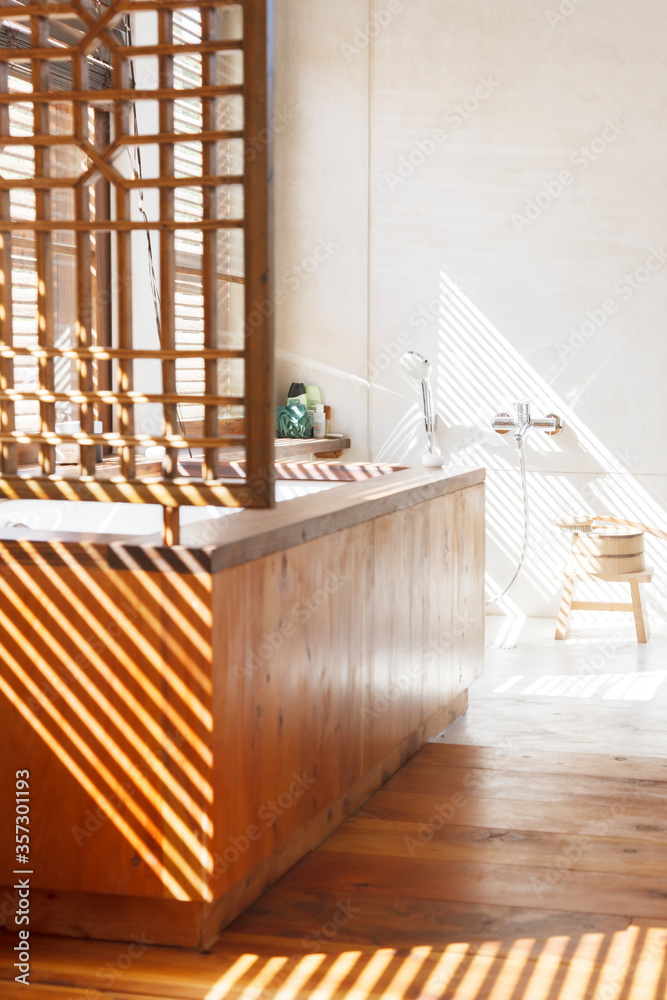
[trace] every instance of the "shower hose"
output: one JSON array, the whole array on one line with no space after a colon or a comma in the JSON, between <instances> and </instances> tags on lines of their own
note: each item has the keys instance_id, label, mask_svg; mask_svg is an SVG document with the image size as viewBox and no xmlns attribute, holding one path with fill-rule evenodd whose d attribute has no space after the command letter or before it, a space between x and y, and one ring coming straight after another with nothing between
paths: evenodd
<instances>
[{"instance_id":1,"label":"shower hose","mask_svg":"<svg viewBox=\"0 0 667 1000\"><path fill-rule=\"evenodd\" d=\"M518 578L522 570L526 558L529 532L529 515L527 489L527 483L524 448L524 439L522 435L518 442L519 459L523 493L524 527L524 536L522 552L517 568L507 587L499 594L490 599L485 601L485 607L497 602L507 595L514 585Z\"/></svg>"}]
</instances>

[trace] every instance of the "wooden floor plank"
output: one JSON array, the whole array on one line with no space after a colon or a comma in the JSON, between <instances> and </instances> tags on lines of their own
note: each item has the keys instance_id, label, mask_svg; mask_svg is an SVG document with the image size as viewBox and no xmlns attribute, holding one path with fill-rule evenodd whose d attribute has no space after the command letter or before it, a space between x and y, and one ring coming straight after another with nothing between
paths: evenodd
<instances>
[{"instance_id":1,"label":"wooden floor plank","mask_svg":"<svg viewBox=\"0 0 667 1000\"><path fill-rule=\"evenodd\" d=\"M317 991L328 1000L342 1000L354 996L371 1000L392 997L467 997L481 1000L501 983L524 983L526 988L520 996L546 997L550 984L564 984L566 976L577 990L568 993L568 1000L590 1000L585 987L592 981L600 982L619 961L619 950L613 951L608 941L598 941L589 958L566 938L553 939L551 946L530 950L521 939L502 953L490 941L485 949L432 951L428 946L399 951L385 948L314 955L296 952L283 965L240 949L237 962L219 968L219 976L210 987L192 980L162 977L163 984L150 980L150 972L143 980L128 972L109 990L87 988L78 982L74 999L103 996L117 1000L206 1000L256 1000L260 995L268 1000L282 990L282 996L290 1000L310 997ZM39 1000L64 1000L72 995L72 985L34 982L30 988L30 996ZM17 987L6 986L2 996L15 1000ZM171 953L176 949L157 949Z\"/></svg>"},{"instance_id":2,"label":"wooden floor plank","mask_svg":"<svg viewBox=\"0 0 667 1000\"><path fill-rule=\"evenodd\" d=\"M579 800L610 807L620 804L633 804L643 811L657 810L667 812L667 781L648 781L642 778L615 778L563 773L524 772L519 770L451 767L445 764L432 764L420 761L410 762L392 777L383 787L386 792L403 791L441 795L453 795L457 792L476 797L561 802L575 810Z\"/></svg>"},{"instance_id":3,"label":"wooden floor plank","mask_svg":"<svg viewBox=\"0 0 667 1000\"><path fill-rule=\"evenodd\" d=\"M544 868L523 867L519 879L515 867L510 865L424 860L420 858L387 858L376 856L337 853L321 848L304 859L281 880L282 885L294 890L323 891L337 896L362 889L370 893L393 895L397 885L405 886L404 893L418 898L445 901L508 903L517 906L538 906L545 909L569 910L655 918L667 921L667 879L594 873L569 870L553 871L553 880Z\"/></svg>"},{"instance_id":4,"label":"wooden floor plank","mask_svg":"<svg viewBox=\"0 0 667 1000\"><path fill-rule=\"evenodd\" d=\"M468 827L446 822L438 829L418 821L391 822L355 816L327 840L326 849L333 852L379 855L390 858L418 857L442 862L467 861L537 867L547 870L575 868L582 871L667 878L667 840L663 841L559 834L540 831Z\"/></svg>"},{"instance_id":5,"label":"wooden floor plank","mask_svg":"<svg viewBox=\"0 0 667 1000\"><path fill-rule=\"evenodd\" d=\"M345 897L353 913L350 921L337 929L334 940L351 947L387 947L403 949L426 945L438 949L447 947L472 952L483 951L488 942L500 947L500 955L521 941L531 953L551 942L565 937L571 941L589 940L601 935L608 939L624 934L630 924L628 918L613 915L547 910L486 903L441 902L401 896L377 896L357 891ZM326 939L326 934L321 932L324 914L330 915L332 896L321 892L294 891L277 886L253 905L228 928L225 937L264 939L279 931L282 939L298 941L320 929L320 937Z\"/></svg>"},{"instance_id":6,"label":"wooden floor plank","mask_svg":"<svg viewBox=\"0 0 667 1000\"><path fill-rule=\"evenodd\" d=\"M72 985L67 986L57 986L41 983L31 983L26 992L26 986L15 983L2 983L2 1000L32 1000L101 1000L102 996L112 1000L137 1000L139 995L141 1000L165 1000L164 994L127 992L115 990L111 994L106 991L90 990L88 995L77 986L75 991ZM184 994L171 997L168 1000L193 1000ZM200 993L194 1000L204 1000Z\"/></svg>"},{"instance_id":7,"label":"wooden floor plank","mask_svg":"<svg viewBox=\"0 0 667 1000\"><path fill-rule=\"evenodd\" d=\"M524 750L517 751L495 746L479 746L442 742L437 737L421 750L409 763L443 763L449 766L470 767L505 770L509 769L545 773L580 774L600 777L621 778L636 778L639 774L645 780L667 781L667 757L644 757L583 752Z\"/></svg>"},{"instance_id":8,"label":"wooden floor plank","mask_svg":"<svg viewBox=\"0 0 667 1000\"><path fill-rule=\"evenodd\" d=\"M449 795L406 792L389 792L382 789L365 802L355 815L364 818L372 817L390 821L401 821L408 817L428 824L437 822L438 810L447 810L448 805L454 808L456 822L461 825L492 829L531 830L574 835L615 836L621 839L655 840L663 842L667 836L667 816L631 807L592 805L582 802L577 803L576 809L566 810L560 802L546 802L465 796L465 801L458 806Z\"/></svg>"}]
</instances>

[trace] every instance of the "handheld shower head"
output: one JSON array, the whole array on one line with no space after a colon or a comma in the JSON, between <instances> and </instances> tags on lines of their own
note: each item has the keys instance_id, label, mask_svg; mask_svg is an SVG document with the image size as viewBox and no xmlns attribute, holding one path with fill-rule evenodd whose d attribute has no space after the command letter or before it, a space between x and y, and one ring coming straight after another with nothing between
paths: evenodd
<instances>
[{"instance_id":1,"label":"handheld shower head","mask_svg":"<svg viewBox=\"0 0 667 1000\"><path fill-rule=\"evenodd\" d=\"M403 354L400 359L400 363L408 375L415 379L423 382L427 380L431 373L431 365L429 361L418 352L410 351Z\"/></svg>"},{"instance_id":2,"label":"handheld shower head","mask_svg":"<svg viewBox=\"0 0 667 1000\"><path fill-rule=\"evenodd\" d=\"M437 420L429 381L432 368L430 363L424 356L414 351L410 351L403 354L400 359L401 366L408 375L420 383L421 387L424 412L424 421L428 439L429 456L434 459L425 464L435 464L436 457L440 466L443 462L439 456L434 456L434 434L437 428Z\"/></svg>"}]
</instances>

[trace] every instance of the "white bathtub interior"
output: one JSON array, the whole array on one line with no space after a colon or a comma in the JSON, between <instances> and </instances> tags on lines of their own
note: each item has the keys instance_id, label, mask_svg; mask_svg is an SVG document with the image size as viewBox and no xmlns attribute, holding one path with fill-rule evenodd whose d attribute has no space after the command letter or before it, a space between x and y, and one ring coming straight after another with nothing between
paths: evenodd
<instances>
[{"instance_id":1,"label":"white bathtub interior","mask_svg":"<svg viewBox=\"0 0 667 1000\"><path fill-rule=\"evenodd\" d=\"M147 504L36 500L0 500L0 531L9 530L15 538L17 530L70 532L100 535L152 535L161 531L163 517L162 506ZM276 485L276 501L281 502L344 485L342 481L318 480L277 480ZM182 506L180 510L180 522L182 526L226 516L238 512L238 508Z\"/></svg>"}]
</instances>

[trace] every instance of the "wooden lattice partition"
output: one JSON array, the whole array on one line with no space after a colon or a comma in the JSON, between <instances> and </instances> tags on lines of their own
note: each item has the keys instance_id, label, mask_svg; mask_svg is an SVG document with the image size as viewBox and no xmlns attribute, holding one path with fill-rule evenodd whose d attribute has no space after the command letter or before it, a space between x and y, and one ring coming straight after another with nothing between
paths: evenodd
<instances>
[{"instance_id":1,"label":"wooden lattice partition","mask_svg":"<svg viewBox=\"0 0 667 1000\"><path fill-rule=\"evenodd\" d=\"M271 309L269 266L268 0L178 2L174 0L48 0L0 5L0 148L27 148L28 176L3 176L0 183L0 497L73 499L159 503L165 507L166 540L176 540L180 504L270 507L273 501L273 435ZM197 265L197 329L186 346L176 340L178 241L192 241ZM32 340L16 332L15 252L19 244L31 247L36 275L36 329ZM55 320L54 240L65 241L76 272L70 342ZM137 303L152 301L151 285L137 288L137 247L149 232L159 344L143 347L144 330L137 329ZM221 447L246 445L246 481L220 480ZM147 445L166 448L160 475L142 476L136 454ZM196 480L179 474L178 457L181 449L201 449L202 473ZM187 393L177 383L178 366L188 362L202 365L199 391ZM149 360L160 367L159 391L141 392L135 369ZM221 275L219 242L239 230L237 264ZM221 288L231 287L242 298L236 338L229 333L229 314ZM66 474L57 463L57 446L68 443L80 445L79 467ZM146 433L137 429L136 408L141 404L160 414L161 431ZM69 406L70 419L79 419L79 433L56 434L56 407ZM31 116L32 134L15 134L11 107L19 105ZM97 462L99 445L117 450L118 467L103 474ZM232 363L243 367L239 391L220 391ZM17 405L33 404L35 426L17 426ZM20 460L26 446L37 446L40 465L26 470ZM137 128L137 108L148 108L156 125L152 132ZM99 304L104 292L108 305L107 342L100 334ZM192 122L187 131L175 127L175 109L184 107ZM191 195L195 217L184 216L178 202L184 190ZM34 367L34 384L15 374L28 358ZM154 171L136 172L143 151L145 165L153 149ZM183 407L198 407L199 421L183 420ZM181 150L192 152L186 174L178 166ZM55 129L55 107L69 127ZM106 430L92 433L104 410ZM189 58L189 77L174 71ZM61 166L67 149L76 169ZM17 191L30 199L17 212ZM104 262L111 282L102 290ZM62 370L70 363L64 389ZM174 31L185 20L188 31Z\"/></svg>"}]
</instances>

